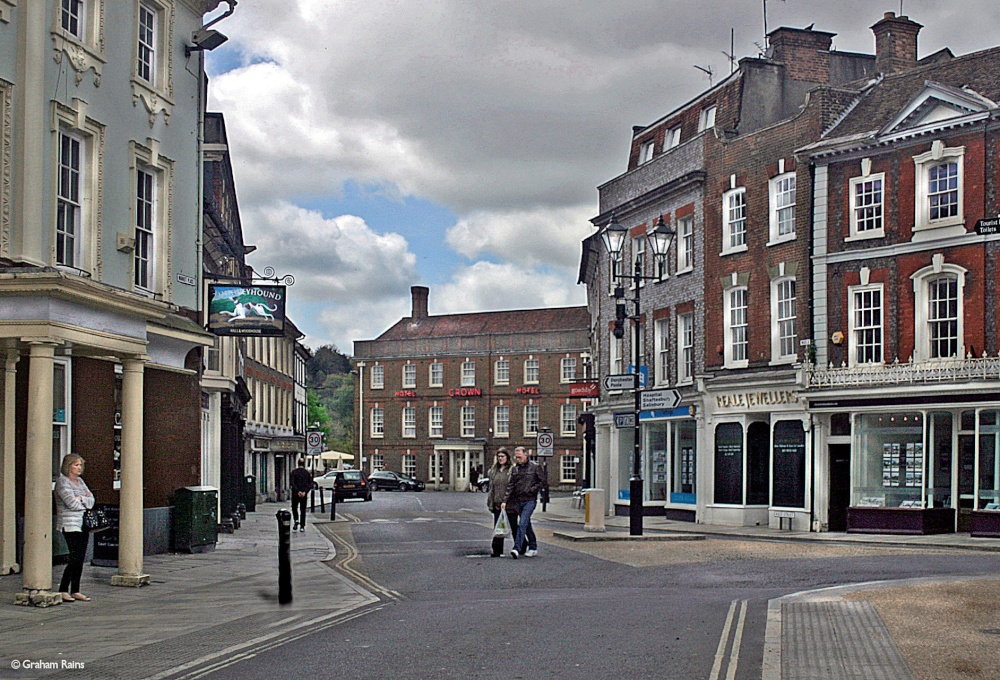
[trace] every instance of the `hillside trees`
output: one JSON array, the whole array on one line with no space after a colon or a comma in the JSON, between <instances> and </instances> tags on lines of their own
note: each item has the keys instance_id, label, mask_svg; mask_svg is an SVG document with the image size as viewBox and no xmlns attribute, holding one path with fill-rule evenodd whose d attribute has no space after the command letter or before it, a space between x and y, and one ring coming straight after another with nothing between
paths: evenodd
<instances>
[{"instance_id":1,"label":"hillside trees","mask_svg":"<svg viewBox=\"0 0 1000 680\"><path fill-rule=\"evenodd\" d=\"M347 452L354 452L353 406L354 394L354 384L350 358L340 352L335 346L327 345L317 349L307 364L307 388L310 423L318 422L325 435L325 449Z\"/></svg>"}]
</instances>

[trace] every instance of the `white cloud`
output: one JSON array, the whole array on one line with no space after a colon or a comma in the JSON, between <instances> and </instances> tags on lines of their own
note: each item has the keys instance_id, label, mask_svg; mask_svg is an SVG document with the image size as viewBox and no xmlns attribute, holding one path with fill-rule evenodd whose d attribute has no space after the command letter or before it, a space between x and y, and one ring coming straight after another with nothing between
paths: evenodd
<instances>
[{"instance_id":1,"label":"white cloud","mask_svg":"<svg viewBox=\"0 0 1000 680\"><path fill-rule=\"evenodd\" d=\"M451 281L432 290L428 306L431 314L441 314L582 305L586 304L585 288L574 284L575 278L559 274L527 269L515 264L495 264L487 262L478 262L473 265L457 271Z\"/></svg>"}]
</instances>

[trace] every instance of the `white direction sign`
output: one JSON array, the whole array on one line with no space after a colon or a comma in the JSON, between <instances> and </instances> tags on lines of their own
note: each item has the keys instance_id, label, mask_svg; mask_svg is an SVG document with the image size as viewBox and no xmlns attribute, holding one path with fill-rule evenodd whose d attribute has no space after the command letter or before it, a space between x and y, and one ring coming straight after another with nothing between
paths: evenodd
<instances>
[{"instance_id":1,"label":"white direction sign","mask_svg":"<svg viewBox=\"0 0 1000 680\"><path fill-rule=\"evenodd\" d=\"M650 410L673 409L681 402L681 395L677 389L661 389L659 390L646 390L640 393L640 408L643 410Z\"/></svg>"},{"instance_id":2,"label":"white direction sign","mask_svg":"<svg viewBox=\"0 0 1000 680\"><path fill-rule=\"evenodd\" d=\"M553 456L553 452L554 442L552 432L538 432L536 437L537 455L541 457L548 456Z\"/></svg>"},{"instance_id":3,"label":"white direction sign","mask_svg":"<svg viewBox=\"0 0 1000 680\"><path fill-rule=\"evenodd\" d=\"M636 389L636 374L617 374L615 375L608 375L604 377L603 384L606 390L611 391L632 390Z\"/></svg>"}]
</instances>

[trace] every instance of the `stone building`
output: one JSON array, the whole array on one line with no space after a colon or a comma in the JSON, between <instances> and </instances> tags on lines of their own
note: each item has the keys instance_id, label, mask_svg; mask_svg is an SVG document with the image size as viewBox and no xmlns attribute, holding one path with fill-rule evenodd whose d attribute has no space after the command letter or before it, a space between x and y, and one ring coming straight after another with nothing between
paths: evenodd
<instances>
[{"instance_id":1,"label":"stone building","mask_svg":"<svg viewBox=\"0 0 1000 680\"><path fill-rule=\"evenodd\" d=\"M366 470L391 469L426 479L432 487L466 490L472 469L488 470L498 449L524 446L534 458L538 432L549 430L553 439L553 456L546 461L550 486L576 486L583 438L577 420L585 405L570 395L570 384L586 375L589 367L589 315L585 307L519 310L443 315L428 315L428 288L412 287L412 312L374 340L354 341L354 358L359 377L356 406L360 459Z\"/></svg>"}]
</instances>

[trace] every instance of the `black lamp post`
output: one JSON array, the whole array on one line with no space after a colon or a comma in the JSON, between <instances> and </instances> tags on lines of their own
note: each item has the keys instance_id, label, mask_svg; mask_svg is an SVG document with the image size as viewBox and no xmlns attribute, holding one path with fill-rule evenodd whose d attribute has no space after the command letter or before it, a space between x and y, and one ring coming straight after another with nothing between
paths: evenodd
<instances>
[{"instance_id":1,"label":"black lamp post","mask_svg":"<svg viewBox=\"0 0 1000 680\"><path fill-rule=\"evenodd\" d=\"M660 280L660 276L647 276L643 274L641 260L636 256L631 277L623 271L617 273L611 265L611 275L618 280L632 280L634 297L627 299L623 286L616 285L614 295L616 303L616 317L613 334L618 338L624 337L623 320L631 317L634 326L633 347L633 362L635 376L634 391L634 437L633 468L630 480L630 535L641 536L643 532L643 484L641 468L641 446L640 413L641 409L640 368L642 358L640 354L641 317L640 300L641 282L645 280ZM655 262L664 262L675 231L667 227L661 215L655 221L652 228L645 235ZM618 223L613 214L601 235L605 246L612 258L617 259L621 256L629 230ZM634 303L634 314L627 318L626 303L629 299Z\"/></svg>"}]
</instances>

